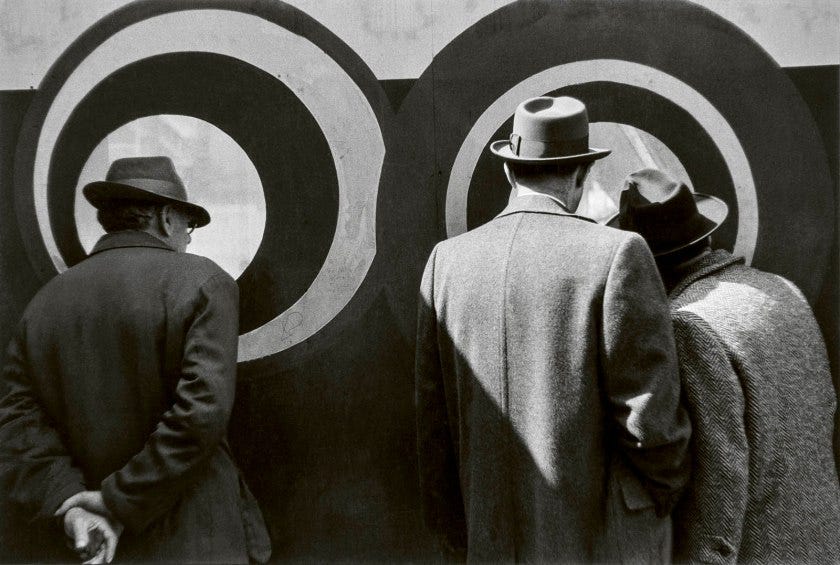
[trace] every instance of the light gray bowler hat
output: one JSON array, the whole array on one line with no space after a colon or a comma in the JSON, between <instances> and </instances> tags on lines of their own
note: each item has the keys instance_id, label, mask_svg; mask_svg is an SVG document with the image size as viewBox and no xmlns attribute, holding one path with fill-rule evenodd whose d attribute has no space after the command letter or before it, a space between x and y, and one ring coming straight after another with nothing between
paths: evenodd
<instances>
[{"instance_id":1,"label":"light gray bowler hat","mask_svg":"<svg viewBox=\"0 0 840 565\"><path fill-rule=\"evenodd\" d=\"M586 107L581 101L568 96L554 97L543 96L529 99L521 103L515 111L512 132L508 140L493 141L490 146L491 152L505 160L527 163L552 162L567 162L572 163L598 160L608 155L610 150L589 147L589 125Z\"/></svg>"},{"instance_id":2,"label":"light gray bowler hat","mask_svg":"<svg viewBox=\"0 0 840 565\"><path fill-rule=\"evenodd\" d=\"M83 188L83 194L92 205L97 208L112 200L131 200L167 204L176 204L191 217L195 227L201 227L210 223L210 216L206 209L188 200L186 189L170 158L163 156L118 158L111 165L104 181L91 182Z\"/></svg>"}]
</instances>

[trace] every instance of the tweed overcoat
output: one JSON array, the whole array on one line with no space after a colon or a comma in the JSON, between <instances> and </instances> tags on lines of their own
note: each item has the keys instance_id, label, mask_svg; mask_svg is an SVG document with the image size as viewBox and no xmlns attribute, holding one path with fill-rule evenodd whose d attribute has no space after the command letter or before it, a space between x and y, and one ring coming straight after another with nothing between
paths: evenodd
<instances>
[{"instance_id":1,"label":"tweed overcoat","mask_svg":"<svg viewBox=\"0 0 840 565\"><path fill-rule=\"evenodd\" d=\"M694 472L691 483L675 513L675 556L679 561L780 563L840 562L840 488L832 448L836 400L822 336L804 296L792 283L778 276L744 266L743 260L721 250L712 252L688 270L670 294L684 393L693 423Z\"/></svg>"},{"instance_id":2,"label":"tweed overcoat","mask_svg":"<svg viewBox=\"0 0 840 565\"><path fill-rule=\"evenodd\" d=\"M450 556L475 561L660 561L669 542L662 537L670 533L668 519L656 516L654 505L664 515L687 480L690 423L679 403L678 369L666 296L648 248L638 235L608 228L566 213L551 199L537 195L516 197L498 217L477 229L438 244L430 256L422 279L419 305L416 368L417 430L421 488L426 524Z\"/></svg>"},{"instance_id":3,"label":"tweed overcoat","mask_svg":"<svg viewBox=\"0 0 840 565\"><path fill-rule=\"evenodd\" d=\"M175 251L150 234L133 230L103 235L89 257L45 285L28 305L10 346L0 386L0 480L7 522L34 528L40 537L33 559L69 559L68 554L48 554L63 543L63 532L51 515L66 498L81 490L101 490L107 506L126 528L117 548L116 560L233 563L267 559L270 547L260 511L230 456L225 437L235 391L238 320L238 289L234 280L209 259Z\"/></svg>"}]
</instances>

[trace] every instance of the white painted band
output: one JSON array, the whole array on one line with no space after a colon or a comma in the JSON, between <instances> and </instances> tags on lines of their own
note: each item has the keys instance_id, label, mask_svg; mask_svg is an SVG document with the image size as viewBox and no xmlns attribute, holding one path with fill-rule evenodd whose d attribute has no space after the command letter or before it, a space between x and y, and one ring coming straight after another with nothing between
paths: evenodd
<instances>
[{"instance_id":1,"label":"white painted band","mask_svg":"<svg viewBox=\"0 0 840 565\"><path fill-rule=\"evenodd\" d=\"M726 120L708 100L690 86L676 78L655 68L629 61L606 59L597 59L563 64L545 70L529 77L516 85L502 95L481 114L466 137L454 161L447 188L445 213L447 236L451 237L467 231L467 200L472 174L483 151L487 150L488 143L505 121L513 115L517 105L527 98L540 96L563 87L594 82L608 82L633 86L651 91L669 100L689 113L708 134L721 153L734 183L738 209L738 227L734 252L745 257L748 265L752 259L757 241L759 216L757 194L749 162L736 134Z\"/></svg>"},{"instance_id":2,"label":"white painted band","mask_svg":"<svg viewBox=\"0 0 840 565\"><path fill-rule=\"evenodd\" d=\"M293 306L261 327L239 337L239 361L247 361L276 353L303 341L324 327L344 308L361 285L376 253L376 209L378 189L385 148L378 121L363 92L334 59L305 38L258 17L240 12L220 10L192 10L165 14L144 20L119 31L102 43L74 70L58 93L46 116L38 142L33 175L35 211L44 244L58 272L67 268L56 244L49 221L47 185L49 168L58 136L73 111L91 89L116 70L139 60L172 52L211 52L240 59L277 77L297 95L312 114L323 131L333 156L338 179L339 205L337 226L326 260L310 286ZM288 190L322 190L316 186L294 186Z\"/></svg>"}]
</instances>

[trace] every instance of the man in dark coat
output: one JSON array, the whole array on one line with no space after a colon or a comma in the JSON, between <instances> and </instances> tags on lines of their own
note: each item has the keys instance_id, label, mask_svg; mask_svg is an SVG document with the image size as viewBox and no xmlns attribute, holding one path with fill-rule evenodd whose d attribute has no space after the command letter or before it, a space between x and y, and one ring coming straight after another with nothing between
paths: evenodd
<instances>
[{"instance_id":1,"label":"man in dark coat","mask_svg":"<svg viewBox=\"0 0 840 565\"><path fill-rule=\"evenodd\" d=\"M28 305L9 348L0 391L0 477L9 519L61 536L54 515L67 519L81 510L104 516L115 532L125 527L115 556L120 560L233 563L267 559L271 550L260 512L233 461L225 438L235 390L238 325L238 290L235 281L211 260L185 253L192 229L209 223L207 210L189 202L183 185L168 157L143 157L117 160L111 166L106 181L87 184L83 194L98 210L98 219L108 233L99 240L88 258L48 282ZM94 534L108 533L93 525Z\"/></svg>"},{"instance_id":2,"label":"man in dark coat","mask_svg":"<svg viewBox=\"0 0 840 565\"><path fill-rule=\"evenodd\" d=\"M491 150L505 160L505 169L514 191L509 206L487 225L438 244L431 253L421 282L416 357L417 438L425 522L449 558L481 561L582 562L586 561L661 562L669 557L670 539L667 515L687 479L690 424L680 405L677 361L665 294L648 248L637 235L610 229L575 214L590 165L610 151L589 148L586 109L580 101L568 97L528 99L516 109L511 139L492 143Z\"/></svg>"},{"instance_id":3,"label":"man in dark coat","mask_svg":"<svg viewBox=\"0 0 840 565\"><path fill-rule=\"evenodd\" d=\"M746 266L743 259L722 250L711 251L709 236L727 216L727 205L717 198L695 193L658 170L647 169L629 175L614 225L641 233L650 245L670 296L683 387L694 430L692 442L694 469L691 484L675 513L675 556L678 561L783 563L840 562L840 490L832 449L832 442L836 401L823 338L805 297L789 280Z\"/></svg>"}]
</instances>

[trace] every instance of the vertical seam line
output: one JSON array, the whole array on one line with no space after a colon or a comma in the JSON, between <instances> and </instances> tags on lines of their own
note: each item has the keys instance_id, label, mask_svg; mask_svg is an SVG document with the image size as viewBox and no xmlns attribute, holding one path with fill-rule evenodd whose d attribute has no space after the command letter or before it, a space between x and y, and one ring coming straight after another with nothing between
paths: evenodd
<instances>
[{"instance_id":1,"label":"vertical seam line","mask_svg":"<svg viewBox=\"0 0 840 565\"><path fill-rule=\"evenodd\" d=\"M507 447L506 451L507 499L509 510L508 514L518 524L519 520L514 515L513 493L514 481L510 468L512 448L514 446L513 427L510 414L508 366L507 314L508 296L508 279L512 249L517 235L524 218L524 214L520 214L510 239L505 257L505 268L502 283L502 299L501 318L499 327L501 356L500 375L502 382L503 406L505 422ZM508 542L513 548L513 559L517 561L517 549L515 540L512 532L506 532L509 537Z\"/></svg>"}]
</instances>

